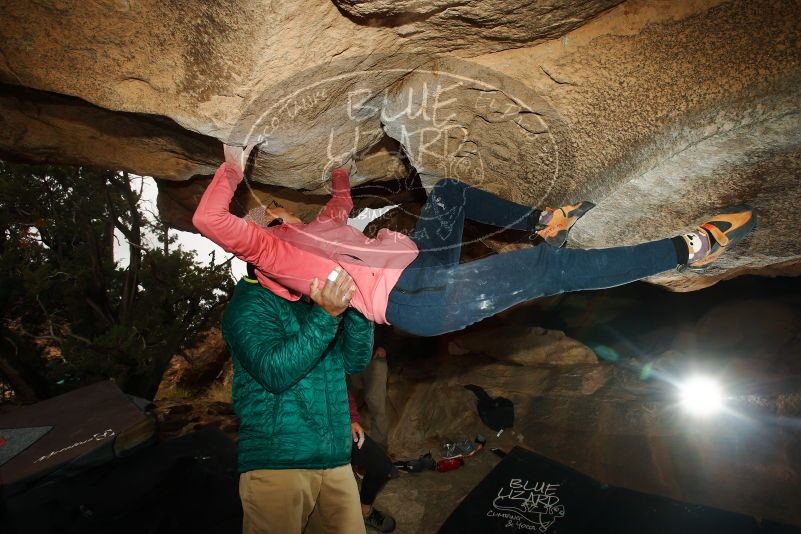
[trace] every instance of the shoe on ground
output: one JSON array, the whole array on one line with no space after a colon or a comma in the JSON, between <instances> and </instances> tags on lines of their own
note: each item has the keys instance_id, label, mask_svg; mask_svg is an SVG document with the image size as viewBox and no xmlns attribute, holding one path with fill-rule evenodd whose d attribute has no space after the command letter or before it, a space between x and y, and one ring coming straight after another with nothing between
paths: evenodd
<instances>
[{"instance_id":1,"label":"shoe on ground","mask_svg":"<svg viewBox=\"0 0 801 534\"><path fill-rule=\"evenodd\" d=\"M448 442L443 445L440 452L441 458L446 459L461 457L462 455L455 442Z\"/></svg>"},{"instance_id":2,"label":"shoe on ground","mask_svg":"<svg viewBox=\"0 0 801 534\"><path fill-rule=\"evenodd\" d=\"M368 516L364 518L365 526L380 532L392 532L396 526L396 522L393 517L380 511L374 507Z\"/></svg>"},{"instance_id":3,"label":"shoe on ground","mask_svg":"<svg viewBox=\"0 0 801 534\"><path fill-rule=\"evenodd\" d=\"M426 470L434 470L436 467L436 463L430 452L422 455L418 458L414 460L403 460L394 462L392 465L398 469L412 473L417 473Z\"/></svg>"},{"instance_id":4,"label":"shoe on ground","mask_svg":"<svg viewBox=\"0 0 801 534\"><path fill-rule=\"evenodd\" d=\"M696 260L690 259L687 266L692 270L704 270L714 261L743 238L756 226L757 216L756 211L750 206L744 204L726 209L696 229L696 233L702 233L709 238L710 246L709 252L704 256Z\"/></svg>"},{"instance_id":5,"label":"shoe on ground","mask_svg":"<svg viewBox=\"0 0 801 534\"><path fill-rule=\"evenodd\" d=\"M572 227L586 212L595 207L594 203L588 201L584 201L577 204L562 207L556 209L550 208L546 208L546 212L550 214L550 218L546 224L536 224L536 234L543 238L547 244L555 248L561 248L566 243L569 231Z\"/></svg>"},{"instance_id":6,"label":"shoe on ground","mask_svg":"<svg viewBox=\"0 0 801 534\"><path fill-rule=\"evenodd\" d=\"M465 457L470 457L479 451L475 443L466 438L462 439L458 440L455 444L456 451L461 455Z\"/></svg>"}]
</instances>

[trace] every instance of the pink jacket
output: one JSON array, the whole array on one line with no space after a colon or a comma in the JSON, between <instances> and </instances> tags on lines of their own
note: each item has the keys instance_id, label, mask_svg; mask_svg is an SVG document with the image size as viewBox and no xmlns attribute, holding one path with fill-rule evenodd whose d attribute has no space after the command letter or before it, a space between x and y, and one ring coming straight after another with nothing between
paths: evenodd
<instances>
[{"instance_id":1,"label":"pink jacket","mask_svg":"<svg viewBox=\"0 0 801 534\"><path fill-rule=\"evenodd\" d=\"M229 205L237 187L243 178L242 172L235 164L223 163L216 172L212 181L204 193L193 217L193 224L201 233L224 249L256 267L259 282L275 294L288 300L298 300L302 294L308 295L312 280L317 277L323 284L334 267L341 266L353 279L357 289L350 304L372 322L386 324L386 308L389 294L403 271L417 256L418 250L413 241L403 234L385 229L380 230L375 239L367 238L363 233L347 224L347 218L353 206L347 173L337 173L333 180L333 196L315 220L308 224L286 224L265 228L229 213Z\"/></svg>"}]
</instances>

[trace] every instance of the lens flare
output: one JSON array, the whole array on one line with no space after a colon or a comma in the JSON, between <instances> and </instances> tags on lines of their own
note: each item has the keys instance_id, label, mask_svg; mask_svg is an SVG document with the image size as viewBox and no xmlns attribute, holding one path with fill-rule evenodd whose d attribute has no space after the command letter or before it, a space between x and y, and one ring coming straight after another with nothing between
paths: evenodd
<instances>
[{"instance_id":1,"label":"lens flare","mask_svg":"<svg viewBox=\"0 0 801 534\"><path fill-rule=\"evenodd\" d=\"M718 382L713 379L706 377L692 377L680 386L680 401L685 410L694 415L700 416L704 416L712 414L718 411L723 407L724 399L722 388Z\"/></svg>"}]
</instances>

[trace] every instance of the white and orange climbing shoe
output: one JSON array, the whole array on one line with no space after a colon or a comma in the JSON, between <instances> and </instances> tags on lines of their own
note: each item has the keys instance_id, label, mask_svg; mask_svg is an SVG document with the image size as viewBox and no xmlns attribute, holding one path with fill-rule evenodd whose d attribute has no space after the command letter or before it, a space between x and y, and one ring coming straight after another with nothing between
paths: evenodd
<instances>
[{"instance_id":1,"label":"white and orange climbing shoe","mask_svg":"<svg viewBox=\"0 0 801 534\"><path fill-rule=\"evenodd\" d=\"M698 227L695 231L682 235L688 247L689 256L687 262L687 267L692 270L703 270L744 237L755 227L757 219L756 211L750 205L740 205L729 208Z\"/></svg>"}]
</instances>

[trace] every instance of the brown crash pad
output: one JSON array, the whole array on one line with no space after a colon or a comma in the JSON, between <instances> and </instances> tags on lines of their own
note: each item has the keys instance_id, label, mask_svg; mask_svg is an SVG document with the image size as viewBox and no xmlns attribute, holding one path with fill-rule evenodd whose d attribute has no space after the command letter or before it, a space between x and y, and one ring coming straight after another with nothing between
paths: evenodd
<instances>
[{"instance_id":1,"label":"brown crash pad","mask_svg":"<svg viewBox=\"0 0 801 534\"><path fill-rule=\"evenodd\" d=\"M113 382L104 381L28 406L18 408L0 415L0 482L6 496L22 490L45 477L60 477L114 459L153 441L155 434L154 420L117 387Z\"/></svg>"}]
</instances>

